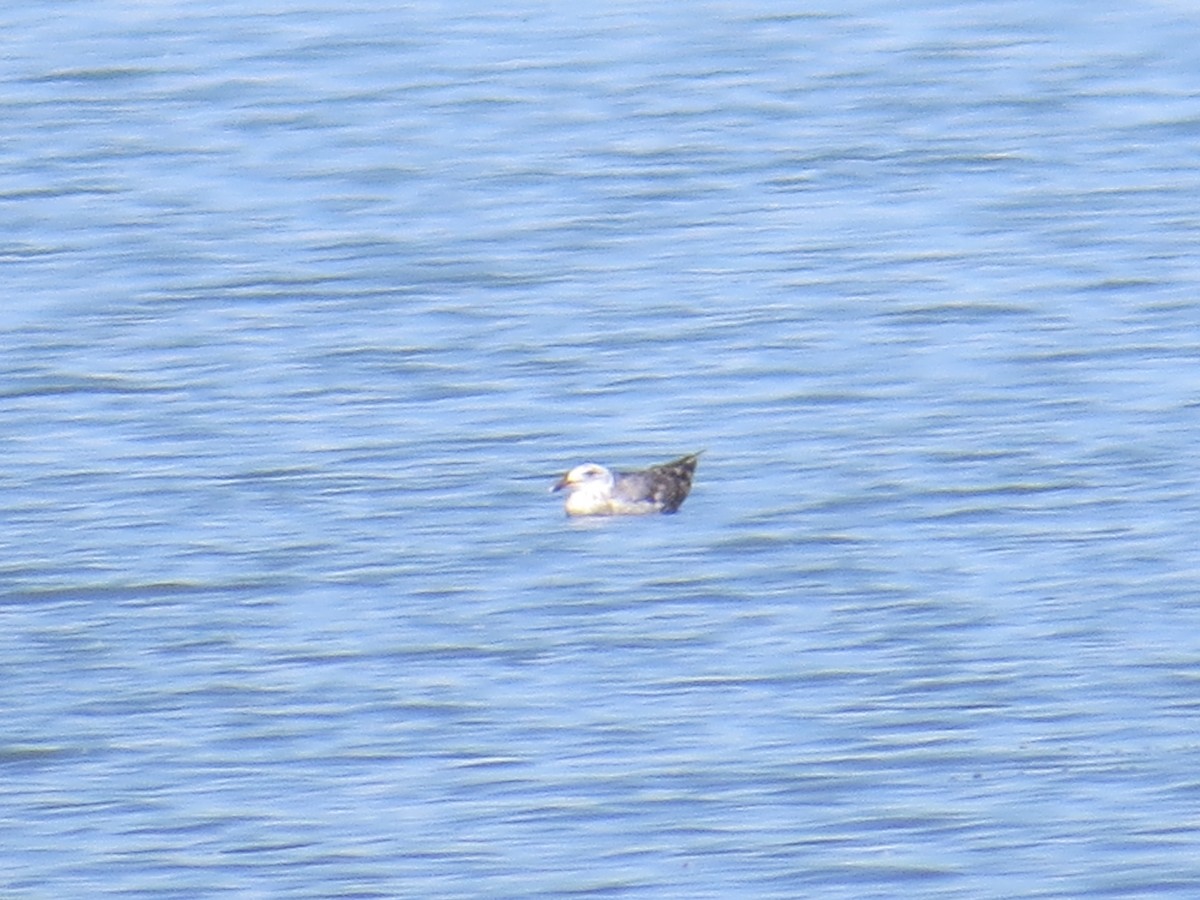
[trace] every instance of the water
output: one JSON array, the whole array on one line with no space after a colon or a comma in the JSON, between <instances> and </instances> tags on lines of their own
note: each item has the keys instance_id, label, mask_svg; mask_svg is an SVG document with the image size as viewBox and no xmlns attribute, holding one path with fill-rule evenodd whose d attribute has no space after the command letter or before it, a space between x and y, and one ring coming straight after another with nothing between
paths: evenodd
<instances>
[{"instance_id":1,"label":"water","mask_svg":"<svg viewBox=\"0 0 1200 900\"><path fill-rule=\"evenodd\" d=\"M799 897L1191 896L1200 874L1198 405L1197 20L1184 6L979 3L791 9L767 3L528 5L31 4L3 13L0 266L2 270L0 678L0 880L5 896ZM546 489L563 469L586 459L633 467L706 448L695 489L680 515L647 521L568 522Z\"/></svg>"}]
</instances>

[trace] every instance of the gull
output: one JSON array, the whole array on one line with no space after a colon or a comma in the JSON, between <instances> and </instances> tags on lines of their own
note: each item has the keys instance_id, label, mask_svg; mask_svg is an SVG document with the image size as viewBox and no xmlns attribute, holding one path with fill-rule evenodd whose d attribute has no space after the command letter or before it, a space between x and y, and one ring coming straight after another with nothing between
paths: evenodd
<instances>
[{"instance_id":1,"label":"gull","mask_svg":"<svg viewBox=\"0 0 1200 900\"><path fill-rule=\"evenodd\" d=\"M594 463L587 463L574 467L555 484L551 491L567 489L569 493L565 502L566 513L571 516L616 515L638 515L676 512L689 493L700 453L696 453L640 471L620 473Z\"/></svg>"}]
</instances>

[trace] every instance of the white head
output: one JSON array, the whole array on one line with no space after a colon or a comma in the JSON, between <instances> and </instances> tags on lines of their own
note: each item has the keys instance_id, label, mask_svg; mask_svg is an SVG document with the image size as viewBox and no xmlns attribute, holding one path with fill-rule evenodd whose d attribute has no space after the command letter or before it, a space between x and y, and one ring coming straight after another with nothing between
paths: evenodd
<instances>
[{"instance_id":1,"label":"white head","mask_svg":"<svg viewBox=\"0 0 1200 900\"><path fill-rule=\"evenodd\" d=\"M593 463L585 463L573 468L556 483L552 490L556 491L566 488L573 491L590 486L601 485L611 488L614 482L613 474L606 467Z\"/></svg>"},{"instance_id":2,"label":"white head","mask_svg":"<svg viewBox=\"0 0 1200 900\"><path fill-rule=\"evenodd\" d=\"M587 515L607 511L615 481L612 472L603 466L593 463L586 463L573 468L554 485L552 491L567 489L569 494L566 504L566 511L572 515Z\"/></svg>"}]
</instances>

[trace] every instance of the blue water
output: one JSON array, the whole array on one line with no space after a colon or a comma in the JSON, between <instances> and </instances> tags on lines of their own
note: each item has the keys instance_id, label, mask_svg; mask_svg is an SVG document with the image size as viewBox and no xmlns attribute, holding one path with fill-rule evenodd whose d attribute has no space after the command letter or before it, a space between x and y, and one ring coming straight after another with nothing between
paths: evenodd
<instances>
[{"instance_id":1,"label":"blue water","mask_svg":"<svg viewBox=\"0 0 1200 900\"><path fill-rule=\"evenodd\" d=\"M250 3L29 3L0 13L0 273L0 442L0 892L6 897L966 897L1193 896L1200 879L1200 214L1200 20L1182 3L857 3L799 9L775 3L285 5ZM705 448L694 492L676 517L570 522L548 486L585 459L632 468Z\"/></svg>"}]
</instances>

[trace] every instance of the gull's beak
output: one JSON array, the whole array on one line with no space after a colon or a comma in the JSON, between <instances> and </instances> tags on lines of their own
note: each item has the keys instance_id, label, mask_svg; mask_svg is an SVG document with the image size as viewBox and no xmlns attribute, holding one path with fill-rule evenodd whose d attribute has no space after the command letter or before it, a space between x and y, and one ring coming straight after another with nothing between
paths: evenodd
<instances>
[{"instance_id":1,"label":"gull's beak","mask_svg":"<svg viewBox=\"0 0 1200 900\"><path fill-rule=\"evenodd\" d=\"M550 490L550 492L556 492L566 487L570 484L569 477L569 472L568 475L564 475Z\"/></svg>"}]
</instances>

